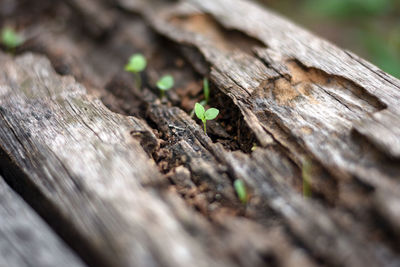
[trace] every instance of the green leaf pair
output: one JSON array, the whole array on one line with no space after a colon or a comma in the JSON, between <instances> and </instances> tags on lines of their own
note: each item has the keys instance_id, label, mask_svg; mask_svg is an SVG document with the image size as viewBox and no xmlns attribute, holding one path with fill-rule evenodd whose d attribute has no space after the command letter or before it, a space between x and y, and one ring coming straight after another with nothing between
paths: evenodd
<instances>
[{"instance_id":1,"label":"green leaf pair","mask_svg":"<svg viewBox=\"0 0 400 267\"><path fill-rule=\"evenodd\" d=\"M202 120L204 127L204 131L206 134L206 121L215 119L218 115L219 114L219 110L215 108L211 108L206 111L202 104L196 103L195 106L195 113L197 117L201 120Z\"/></svg>"},{"instance_id":2,"label":"green leaf pair","mask_svg":"<svg viewBox=\"0 0 400 267\"><path fill-rule=\"evenodd\" d=\"M196 103L195 108L195 112L197 117L202 120L211 120L215 119L218 115L219 114L219 110L215 108L211 108L206 111L205 112L205 108L201 105L202 104Z\"/></svg>"}]
</instances>

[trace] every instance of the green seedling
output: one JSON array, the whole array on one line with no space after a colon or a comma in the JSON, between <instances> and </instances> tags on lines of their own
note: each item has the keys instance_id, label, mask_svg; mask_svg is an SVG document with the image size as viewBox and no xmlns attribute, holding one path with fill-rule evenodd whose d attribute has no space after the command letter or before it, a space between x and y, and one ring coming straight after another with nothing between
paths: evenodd
<instances>
[{"instance_id":1,"label":"green seedling","mask_svg":"<svg viewBox=\"0 0 400 267\"><path fill-rule=\"evenodd\" d=\"M12 29L7 27L3 29L1 33L1 43L10 51L14 50L24 42L24 38Z\"/></svg>"},{"instance_id":2,"label":"green seedling","mask_svg":"<svg viewBox=\"0 0 400 267\"><path fill-rule=\"evenodd\" d=\"M306 159L308 160L304 160L302 166L302 174L303 186L302 184L303 190L303 197L305 198L309 198L312 196L311 183L312 178L311 177L312 168L312 164L310 160Z\"/></svg>"},{"instance_id":3,"label":"green seedling","mask_svg":"<svg viewBox=\"0 0 400 267\"><path fill-rule=\"evenodd\" d=\"M247 191L245 185L243 181L239 179L238 179L234 181L234 188L239 199L243 204L246 204L248 200L248 196Z\"/></svg>"},{"instance_id":4,"label":"green seedling","mask_svg":"<svg viewBox=\"0 0 400 267\"><path fill-rule=\"evenodd\" d=\"M133 54L130 58L128 62L125 66L125 71L131 72L134 74L136 83L136 87L139 89L141 88L142 82L140 72L141 72L145 69L147 65L147 61L145 57L141 54Z\"/></svg>"},{"instance_id":5,"label":"green seedling","mask_svg":"<svg viewBox=\"0 0 400 267\"><path fill-rule=\"evenodd\" d=\"M209 100L210 91L209 87L209 83L207 78L204 78L203 81L203 88L204 100L203 100L199 102L202 106L206 106L208 104ZM190 115L192 118L195 112L193 109L190 114Z\"/></svg>"},{"instance_id":6,"label":"green seedling","mask_svg":"<svg viewBox=\"0 0 400 267\"><path fill-rule=\"evenodd\" d=\"M203 81L203 86L204 100L203 100L199 103L204 106L206 106L208 104L209 100L209 96L210 92L209 87L209 83L207 78L204 78Z\"/></svg>"},{"instance_id":7,"label":"green seedling","mask_svg":"<svg viewBox=\"0 0 400 267\"><path fill-rule=\"evenodd\" d=\"M215 119L218 115L219 114L219 110L215 108L211 108L206 111L202 104L196 103L195 106L195 113L197 117L201 120L202 120L204 127L204 133L206 133L206 124L207 120L211 120Z\"/></svg>"},{"instance_id":8,"label":"green seedling","mask_svg":"<svg viewBox=\"0 0 400 267\"><path fill-rule=\"evenodd\" d=\"M167 91L173 87L174 83L174 78L170 75L164 75L157 83L157 87L160 91L160 97L161 99L164 98L165 94L165 91Z\"/></svg>"}]
</instances>

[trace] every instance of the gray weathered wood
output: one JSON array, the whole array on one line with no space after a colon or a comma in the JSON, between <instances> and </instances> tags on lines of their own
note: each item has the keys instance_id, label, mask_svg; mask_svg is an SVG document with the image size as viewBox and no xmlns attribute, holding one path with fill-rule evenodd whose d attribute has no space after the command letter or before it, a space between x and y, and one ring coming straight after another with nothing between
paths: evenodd
<instances>
[{"instance_id":1,"label":"gray weathered wood","mask_svg":"<svg viewBox=\"0 0 400 267\"><path fill-rule=\"evenodd\" d=\"M0 133L6 145L2 146L17 168L25 171L25 181L31 183L63 216L57 219L77 230L87 249L100 256L105 264L120 265L140 264L181 265L211 264L251 266L274 264L281 266L399 266L399 180L400 174L398 125L400 82L349 52L342 50L271 12L248 1L220 0L154 1L108 0L72 6L83 21L104 30L115 27L103 45L93 38L82 38L73 31L51 32L41 38L45 53L59 71L71 74L84 83L112 109L135 118L112 114L83 91L76 93L77 83L54 74L41 58L26 56L17 59L15 64L8 58L3 90L6 94L1 99L3 127ZM209 136L205 135L199 125L183 111L190 112L193 102L186 90L198 96L201 91L199 74L208 76L212 82L212 99L210 105L221 109L220 117L208 126ZM143 92L139 91L121 70L129 55L139 50L149 58ZM173 73L177 87L168 93L168 101L158 101L154 85L161 73ZM311 186L314 197L306 200L300 196L303 161L311 161ZM104 27L103 21L90 20L90 10L104 10L104 2L120 6ZM237 199L232 184L235 179L245 180L251 198L245 208ZM182 245L193 255L187 262L185 258L168 259L172 244ZM172 230L159 221L152 224L147 213L166 216L176 226ZM174 64L184 55L193 68L184 63ZM131 256L137 246L143 247L143 254ZM46 69L50 76L40 73L41 69ZM36 175L46 177L45 184ZM159 39L157 35L167 37L168 41ZM141 15L153 31L137 15ZM177 193L186 201L180 202ZM253 141L257 145L250 151Z\"/></svg>"},{"instance_id":2,"label":"gray weathered wood","mask_svg":"<svg viewBox=\"0 0 400 267\"><path fill-rule=\"evenodd\" d=\"M144 146L154 142L156 147L158 142L144 122L133 117L126 117L109 112L99 101L85 94L85 90L70 77L59 77L51 68L48 61L41 57L28 54L14 60L1 54L0 63L4 70L0 77L1 90L1 149L10 158L2 162L2 168L15 187L25 187L23 194L31 190L39 193L29 200L42 202L33 204L46 219L65 228L73 228L74 237L63 236L89 264L111 266L171 266L190 265L235 266L237 260L242 265L263 265L263 254L273 251L279 255L289 255L284 261L286 266L296 266L300 262L305 266L313 266L313 260L291 245L290 237L279 227L264 230L247 219L238 220L234 217L216 218L224 214L224 206L213 218L222 222L211 224L195 214L178 200L176 196L163 189L165 184L155 166L138 143L139 139ZM226 175L219 175L215 164L203 160L199 156L197 165L194 158L192 175L203 179L205 174L201 167L212 166L208 175L213 181L205 184L216 185L206 194L212 197L219 193L236 205L231 185ZM287 244L281 248L274 248L272 243L264 243L264 239L272 234ZM197 203L204 208L205 214L212 211L201 194L197 194ZM43 204L52 206L55 212L40 210ZM7 169L23 170L23 175L17 176ZM176 182L178 171L171 176ZM200 127L196 126L197 132L201 133ZM225 189L216 188L225 184ZM186 153L197 153L189 149ZM83 244L77 244L78 240L82 240ZM231 255L237 255L234 261ZM57 225L51 225L59 230ZM178 148L177 153L182 153Z\"/></svg>"},{"instance_id":3,"label":"gray weathered wood","mask_svg":"<svg viewBox=\"0 0 400 267\"><path fill-rule=\"evenodd\" d=\"M17 195L13 192L0 175L0 266L5 267L13 267L34 266L38 267L67 266L84 266L80 259L68 248L33 210Z\"/></svg>"},{"instance_id":4,"label":"gray weathered wood","mask_svg":"<svg viewBox=\"0 0 400 267\"><path fill-rule=\"evenodd\" d=\"M211 78L219 90L231 98L233 102L240 110L249 128L255 135L262 146L275 145L287 151L287 156L301 166L303 158L313 158L326 170L335 181L337 193L328 197L330 201L351 206L348 192L349 184L360 182L374 188L375 195L389 193L400 197L398 145L400 141L396 122L399 113L400 85L399 81L349 52L343 50L317 37L273 13L247 1L186 1L172 5L160 5L155 9L150 1L138 1L120 0L121 5L127 9L142 12L157 31L183 46L192 46L201 54L210 67ZM238 39L232 39L234 29L242 34ZM317 191L325 189L316 187Z\"/></svg>"},{"instance_id":5,"label":"gray weathered wood","mask_svg":"<svg viewBox=\"0 0 400 267\"><path fill-rule=\"evenodd\" d=\"M161 176L138 142L130 136L131 132L140 133L146 131L146 124L133 117L125 117L109 112L100 102L85 95L85 89L70 77L61 77L55 74L47 60L28 54L15 61L1 53L0 95L1 115L0 137L2 150L9 155L12 162L28 176L29 181L21 182L25 186L31 183L37 188L44 199L56 207L61 216L59 223L76 231L97 254L99 258L85 260L115 266L152 266L156 265L171 266L185 266L194 264L200 266L218 265L219 260L206 257L204 251L173 216L172 211L152 189L146 188L146 184L163 184Z\"/></svg>"}]
</instances>

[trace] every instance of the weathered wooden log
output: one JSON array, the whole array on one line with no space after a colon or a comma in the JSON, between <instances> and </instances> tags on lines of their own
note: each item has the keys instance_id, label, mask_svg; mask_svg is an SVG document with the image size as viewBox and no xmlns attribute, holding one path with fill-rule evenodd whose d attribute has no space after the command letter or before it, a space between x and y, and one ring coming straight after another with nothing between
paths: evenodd
<instances>
[{"instance_id":1,"label":"weathered wooden log","mask_svg":"<svg viewBox=\"0 0 400 267\"><path fill-rule=\"evenodd\" d=\"M144 123L132 117L127 118L108 112L99 100L91 100L85 93L84 89L71 78L58 77L51 68L49 62L42 58L27 55L13 62L10 58L2 55L0 59L2 71L1 78L1 146L10 158L10 164L15 163L17 168L23 170L27 176L27 181L18 180L22 187L32 184L41 192L43 201L48 201L55 206L59 222L64 220L65 226L71 228L87 242L87 249L93 250L99 258L87 259L90 263L103 264L112 266L146 265L182 266L192 262L201 265L217 264L213 260L205 257L203 249L195 242L174 217L172 211L148 185L159 186L163 184L162 178L154 164L148 158L139 143L129 136L149 131ZM5 165L4 169L12 167Z\"/></svg>"},{"instance_id":2,"label":"weathered wooden log","mask_svg":"<svg viewBox=\"0 0 400 267\"><path fill-rule=\"evenodd\" d=\"M20 197L13 192L0 175L0 256L0 266L45 266L49 267L54 266L85 266L45 223Z\"/></svg>"},{"instance_id":3,"label":"weathered wooden log","mask_svg":"<svg viewBox=\"0 0 400 267\"><path fill-rule=\"evenodd\" d=\"M33 22L32 27L51 29L36 40L41 43L40 49L34 44L24 49L45 53L59 73L72 75L89 88L90 94L71 78L58 76L44 58L29 54L15 59L0 55L1 114L0 145L3 153L2 172L6 179L49 223L87 263L109 266L154 265L169 266L198 265L261 266L267 264L281 266L395 266L400 264L399 248L400 156L399 120L400 82L354 55L316 37L275 14L247 1L231 1L191 0L178 2L117 0L80 2L67 0L71 21L82 20L92 37L84 38L72 28L53 32L55 21ZM209 136L203 133L201 126L187 114L201 97L200 81L204 74L212 80L212 97L209 105L221 109L219 120L208 125ZM143 91L133 87L132 78L121 72L129 54L141 50L149 59ZM160 101L156 96L155 83L161 73L173 73L177 88L168 92L168 101ZM250 199L245 206L236 197L232 182L238 179L245 181ZM307 175L311 178L312 199L305 199L300 195L305 162L310 162ZM102 10L113 15L93 20L94 10ZM111 113L93 95L99 96L108 107L129 117ZM109 37L99 44L99 33Z\"/></svg>"}]
</instances>

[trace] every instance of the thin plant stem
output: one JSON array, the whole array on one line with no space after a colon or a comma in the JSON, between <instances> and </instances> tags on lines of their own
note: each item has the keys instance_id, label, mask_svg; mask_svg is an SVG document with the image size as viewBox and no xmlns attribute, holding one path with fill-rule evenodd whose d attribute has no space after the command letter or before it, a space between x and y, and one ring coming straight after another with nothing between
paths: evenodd
<instances>
[{"instance_id":1,"label":"thin plant stem","mask_svg":"<svg viewBox=\"0 0 400 267\"><path fill-rule=\"evenodd\" d=\"M141 87L142 81L140 74L141 73L136 72L134 73L135 77L136 86L140 91Z\"/></svg>"},{"instance_id":2,"label":"thin plant stem","mask_svg":"<svg viewBox=\"0 0 400 267\"><path fill-rule=\"evenodd\" d=\"M165 96L165 91L164 90L160 90L160 99L162 100Z\"/></svg>"},{"instance_id":3,"label":"thin plant stem","mask_svg":"<svg viewBox=\"0 0 400 267\"><path fill-rule=\"evenodd\" d=\"M16 48L14 47L8 47L7 49L6 47L6 52L10 53L11 55L15 56L16 52Z\"/></svg>"},{"instance_id":4,"label":"thin plant stem","mask_svg":"<svg viewBox=\"0 0 400 267\"><path fill-rule=\"evenodd\" d=\"M206 135L206 121L204 119L203 123L204 127L204 132Z\"/></svg>"}]
</instances>

